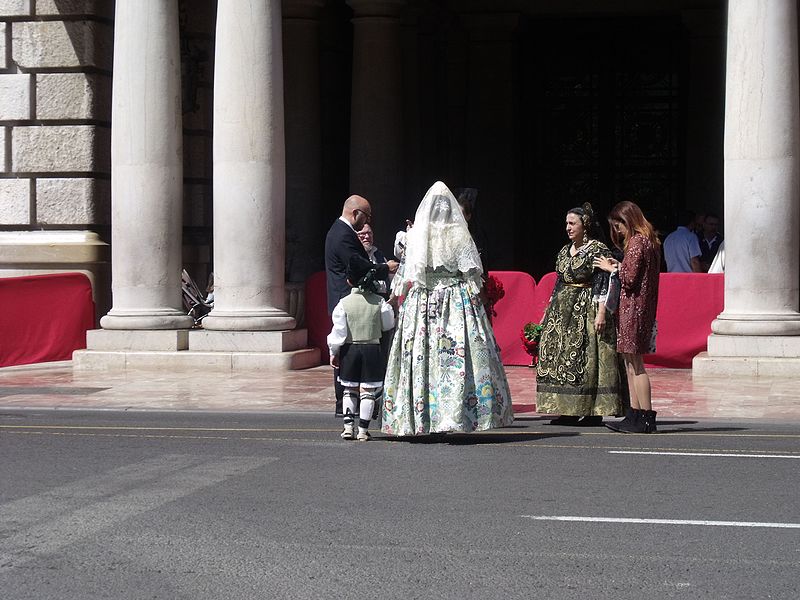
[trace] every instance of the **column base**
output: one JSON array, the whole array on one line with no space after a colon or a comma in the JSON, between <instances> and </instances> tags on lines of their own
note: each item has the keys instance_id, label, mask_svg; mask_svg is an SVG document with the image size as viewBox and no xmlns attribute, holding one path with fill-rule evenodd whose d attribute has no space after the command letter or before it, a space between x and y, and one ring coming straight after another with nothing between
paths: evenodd
<instances>
[{"instance_id":1,"label":"column base","mask_svg":"<svg viewBox=\"0 0 800 600\"><path fill-rule=\"evenodd\" d=\"M726 378L747 377L800 377L800 357L794 358L743 356L711 356L706 352L702 352L693 358L692 377L722 377Z\"/></svg>"},{"instance_id":2,"label":"column base","mask_svg":"<svg viewBox=\"0 0 800 600\"><path fill-rule=\"evenodd\" d=\"M194 321L191 317L179 311L173 309L153 310L120 310L112 309L109 313L100 319L100 326L107 330L169 330L188 329L192 328Z\"/></svg>"},{"instance_id":3,"label":"column base","mask_svg":"<svg viewBox=\"0 0 800 600\"><path fill-rule=\"evenodd\" d=\"M729 336L800 336L800 313L794 312L766 314L739 314L722 312L712 323L711 328L713 333Z\"/></svg>"},{"instance_id":4,"label":"column base","mask_svg":"<svg viewBox=\"0 0 800 600\"><path fill-rule=\"evenodd\" d=\"M750 357L773 358L800 358L800 336L782 335L724 335L713 333L709 336L707 348L709 357Z\"/></svg>"},{"instance_id":5,"label":"column base","mask_svg":"<svg viewBox=\"0 0 800 600\"><path fill-rule=\"evenodd\" d=\"M189 330L112 330L100 329L87 331L87 349L99 351L175 351L186 350L189 346Z\"/></svg>"},{"instance_id":6,"label":"column base","mask_svg":"<svg viewBox=\"0 0 800 600\"><path fill-rule=\"evenodd\" d=\"M221 311L214 309L203 319L203 329L221 331L276 331L291 330L296 327L296 320L284 311L279 309L270 309L251 311Z\"/></svg>"},{"instance_id":7,"label":"column base","mask_svg":"<svg viewBox=\"0 0 800 600\"><path fill-rule=\"evenodd\" d=\"M307 329L295 329L282 331L217 331L195 330L189 332L189 350L194 351L219 352L265 352L269 353L282 352L289 352L305 348L307 343Z\"/></svg>"},{"instance_id":8,"label":"column base","mask_svg":"<svg viewBox=\"0 0 800 600\"><path fill-rule=\"evenodd\" d=\"M73 353L73 369L80 371L136 371L153 373L164 372L211 372L231 375L240 372L248 372L277 373L320 366L320 351L316 348L307 348L290 352L263 353L251 352L208 352L184 351L175 352L78 350Z\"/></svg>"}]
</instances>

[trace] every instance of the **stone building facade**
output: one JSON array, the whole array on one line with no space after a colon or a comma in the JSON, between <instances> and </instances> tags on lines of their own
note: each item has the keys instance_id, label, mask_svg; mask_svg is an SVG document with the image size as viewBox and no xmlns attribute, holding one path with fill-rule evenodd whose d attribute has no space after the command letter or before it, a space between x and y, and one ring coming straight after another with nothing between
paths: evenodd
<instances>
[{"instance_id":1,"label":"stone building facade","mask_svg":"<svg viewBox=\"0 0 800 600\"><path fill-rule=\"evenodd\" d=\"M296 333L291 341L254 341L261 333L292 328L285 296L322 266L322 237L349 192L361 193L374 203L376 239L385 248L432 180L478 189L477 218L490 243L490 268L546 272L562 240L563 213L589 199L601 214L621 198L634 199L665 233L682 207L723 212L729 254L725 311L715 323L708 356L697 360L698 373L746 367L752 371L793 369L800 358L798 303L798 242L796 160L797 8L795 0L656 0L638 5L612 0L116 0L0 0L0 276L55 270L85 270L93 279L103 330L92 341L100 350L122 346L165 351L192 347L180 305L178 273L182 265L202 284L213 267L219 299L198 350L269 352L303 345ZM764 261L780 266L779 282L757 275ZM789 245L788 262L783 247L764 243L777 230Z\"/></svg>"}]
</instances>

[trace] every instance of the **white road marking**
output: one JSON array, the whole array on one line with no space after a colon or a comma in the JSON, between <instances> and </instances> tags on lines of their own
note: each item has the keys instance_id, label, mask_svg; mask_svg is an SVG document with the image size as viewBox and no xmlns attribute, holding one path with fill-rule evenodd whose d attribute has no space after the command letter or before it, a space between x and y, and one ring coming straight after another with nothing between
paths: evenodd
<instances>
[{"instance_id":1,"label":"white road marking","mask_svg":"<svg viewBox=\"0 0 800 600\"><path fill-rule=\"evenodd\" d=\"M678 456L713 457L759 458L772 458L795 459L800 459L800 455L757 454L722 453L708 452L710 453L692 452L676 452L654 451L630 451L612 450L607 453L616 454L654 455Z\"/></svg>"},{"instance_id":2,"label":"white road marking","mask_svg":"<svg viewBox=\"0 0 800 600\"><path fill-rule=\"evenodd\" d=\"M562 516L550 516L520 515L520 517L534 520L547 521L587 522L616 523L650 524L667 525L688 525L734 527L772 528L800 529L800 523L784 523L732 521L693 520L671 519L620 518L604 517Z\"/></svg>"}]
</instances>

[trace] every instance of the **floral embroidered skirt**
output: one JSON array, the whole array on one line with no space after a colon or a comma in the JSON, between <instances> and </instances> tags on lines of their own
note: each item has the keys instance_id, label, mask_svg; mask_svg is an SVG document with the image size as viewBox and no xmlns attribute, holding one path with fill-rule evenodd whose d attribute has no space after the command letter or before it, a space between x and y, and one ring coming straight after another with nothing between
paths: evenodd
<instances>
[{"instance_id":1,"label":"floral embroidered skirt","mask_svg":"<svg viewBox=\"0 0 800 600\"><path fill-rule=\"evenodd\" d=\"M514 419L509 388L497 345L483 306L471 296L464 282L429 290L421 286L412 288L401 307L389 357L383 394L382 431L388 434L400 436L444 432L472 432L510 425Z\"/></svg>"}]
</instances>

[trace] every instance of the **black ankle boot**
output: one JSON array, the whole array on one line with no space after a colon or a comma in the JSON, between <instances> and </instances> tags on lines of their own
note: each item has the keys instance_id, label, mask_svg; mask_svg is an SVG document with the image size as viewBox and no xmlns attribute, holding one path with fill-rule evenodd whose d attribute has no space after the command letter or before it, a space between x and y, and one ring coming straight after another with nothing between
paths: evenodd
<instances>
[{"instance_id":1,"label":"black ankle boot","mask_svg":"<svg viewBox=\"0 0 800 600\"><path fill-rule=\"evenodd\" d=\"M657 412L652 410L648 410L646 411L642 411L642 420L644 428L644 433L657 433L656 416Z\"/></svg>"},{"instance_id":2,"label":"black ankle boot","mask_svg":"<svg viewBox=\"0 0 800 600\"><path fill-rule=\"evenodd\" d=\"M634 409L628 407L626 411L625 417L620 421L606 422L602 424L614 431L619 431L619 427L623 426L627 427L635 418L635 414Z\"/></svg>"},{"instance_id":3,"label":"black ankle boot","mask_svg":"<svg viewBox=\"0 0 800 600\"><path fill-rule=\"evenodd\" d=\"M605 424L608 428L621 433L645 433L644 416L644 411L637 409L631 409L631 419L626 423L624 418L622 422L614 423L607 423Z\"/></svg>"}]
</instances>

